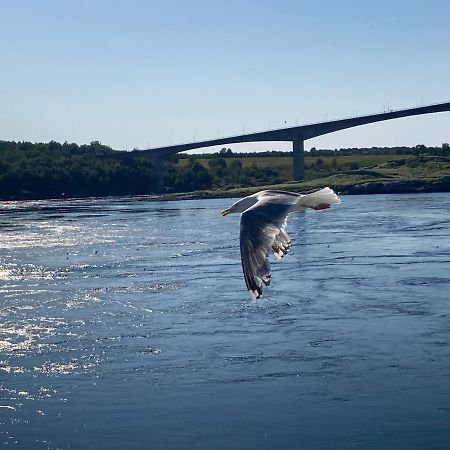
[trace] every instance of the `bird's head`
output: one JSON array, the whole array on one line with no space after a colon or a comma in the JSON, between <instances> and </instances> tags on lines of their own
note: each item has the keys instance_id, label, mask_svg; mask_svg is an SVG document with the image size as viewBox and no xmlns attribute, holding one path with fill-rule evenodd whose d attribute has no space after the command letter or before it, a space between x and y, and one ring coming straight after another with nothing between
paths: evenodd
<instances>
[{"instance_id":1,"label":"bird's head","mask_svg":"<svg viewBox=\"0 0 450 450\"><path fill-rule=\"evenodd\" d=\"M244 211L255 204L258 200L255 195L251 195L244 198L234 203L233 205L226 209L221 212L221 216L226 216L232 213L240 213Z\"/></svg>"}]
</instances>

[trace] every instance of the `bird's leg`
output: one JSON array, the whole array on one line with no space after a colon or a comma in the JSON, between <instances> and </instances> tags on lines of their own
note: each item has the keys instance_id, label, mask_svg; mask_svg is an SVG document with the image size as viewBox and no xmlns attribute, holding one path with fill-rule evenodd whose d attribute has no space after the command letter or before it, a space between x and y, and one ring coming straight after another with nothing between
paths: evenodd
<instances>
[{"instance_id":1,"label":"bird's leg","mask_svg":"<svg viewBox=\"0 0 450 450\"><path fill-rule=\"evenodd\" d=\"M319 204L312 207L312 208L316 210L320 210L330 208L331 205L327 203L321 203Z\"/></svg>"}]
</instances>

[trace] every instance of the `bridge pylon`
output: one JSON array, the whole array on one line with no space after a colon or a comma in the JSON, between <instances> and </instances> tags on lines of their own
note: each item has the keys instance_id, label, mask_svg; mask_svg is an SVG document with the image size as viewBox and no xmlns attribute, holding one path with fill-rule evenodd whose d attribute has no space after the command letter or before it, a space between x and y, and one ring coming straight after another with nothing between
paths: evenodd
<instances>
[{"instance_id":1,"label":"bridge pylon","mask_svg":"<svg viewBox=\"0 0 450 450\"><path fill-rule=\"evenodd\" d=\"M161 155L154 155L153 158L154 170L154 174L156 178L156 183L158 192L163 192L164 186L164 177L163 160L163 156Z\"/></svg>"},{"instance_id":2,"label":"bridge pylon","mask_svg":"<svg viewBox=\"0 0 450 450\"><path fill-rule=\"evenodd\" d=\"M292 141L293 145L293 179L296 181L303 181L305 176L304 171L304 140L299 137Z\"/></svg>"}]
</instances>

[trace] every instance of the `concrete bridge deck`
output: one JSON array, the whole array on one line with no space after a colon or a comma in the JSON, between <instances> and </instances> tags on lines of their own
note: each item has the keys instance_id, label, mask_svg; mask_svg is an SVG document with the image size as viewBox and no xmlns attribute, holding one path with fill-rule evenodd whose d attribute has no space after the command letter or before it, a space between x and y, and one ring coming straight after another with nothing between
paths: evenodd
<instances>
[{"instance_id":1,"label":"concrete bridge deck","mask_svg":"<svg viewBox=\"0 0 450 450\"><path fill-rule=\"evenodd\" d=\"M291 141L293 145L293 173L295 181L304 179L304 140L341 130L353 127L382 121L411 116L450 111L450 101L436 104L397 110L390 110L386 112L328 121L264 131L182 144L173 145L143 150L139 150L139 155L151 156L154 160L159 189L163 189L163 158L169 155L194 149L238 143L272 141Z\"/></svg>"}]
</instances>

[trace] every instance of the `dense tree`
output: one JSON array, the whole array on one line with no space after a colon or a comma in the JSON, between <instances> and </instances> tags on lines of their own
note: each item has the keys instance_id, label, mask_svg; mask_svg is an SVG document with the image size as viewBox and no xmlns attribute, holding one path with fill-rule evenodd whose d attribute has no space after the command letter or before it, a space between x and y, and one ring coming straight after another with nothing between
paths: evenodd
<instances>
[{"instance_id":1,"label":"dense tree","mask_svg":"<svg viewBox=\"0 0 450 450\"><path fill-rule=\"evenodd\" d=\"M118 153L96 141L88 145L62 144L52 141L46 144L34 144L27 142L10 142L0 141L0 198L4 199L17 198L39 198L76 197L112 195L139 194L154 192L156 187L151 160L140 158L117 158Z\"/></svg>"}]
</instances>

